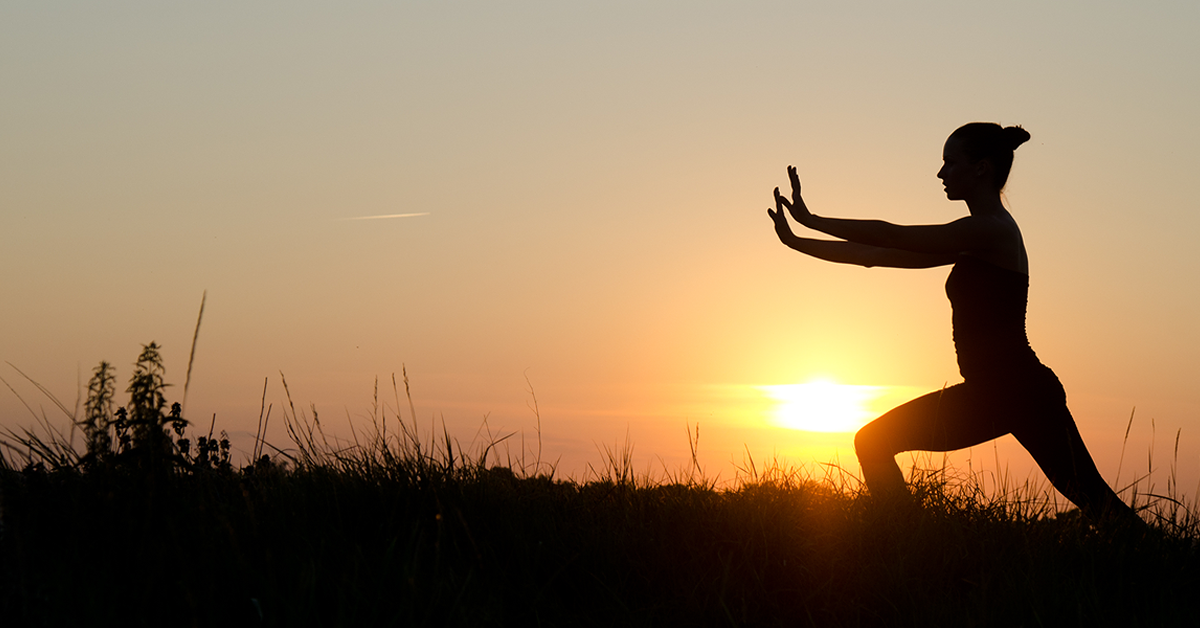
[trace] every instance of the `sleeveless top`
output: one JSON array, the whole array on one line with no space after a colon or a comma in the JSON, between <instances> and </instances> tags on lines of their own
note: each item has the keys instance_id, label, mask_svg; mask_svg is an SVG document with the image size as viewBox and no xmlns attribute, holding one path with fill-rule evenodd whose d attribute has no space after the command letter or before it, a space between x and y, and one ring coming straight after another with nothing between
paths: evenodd
<instances>
[{"instance_id":1,"label":"sleeveless top","mask_svg":"<svg viewBox=\"0 0 1200 628\"><path fill-rule=\"evenodd\" d=\"M1046 371L1030 346L1026 333L1025 323L1029 280L1028 275L1003 268L973 257L962 255L955 264L946 282L946 292L952 306L953 337L960 371L965 381L992 382L1022 380Z\"/></svg>"}]
</instances>

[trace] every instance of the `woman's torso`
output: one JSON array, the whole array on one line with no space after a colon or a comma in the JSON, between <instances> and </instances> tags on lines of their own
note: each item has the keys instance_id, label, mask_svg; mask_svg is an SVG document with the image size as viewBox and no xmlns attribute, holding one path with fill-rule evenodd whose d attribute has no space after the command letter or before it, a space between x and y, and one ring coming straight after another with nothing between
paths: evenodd
<instances>
[{"instance_id":1,"label":"woman's torso","mask_svg":"<svg viewBox=\"0 0 1200 628\"><path fill-rule=\"evenodd\" d=\"M966 381L976 381L1021 379L1044 370L1028 342L1025 325L1029 280L1027 274L999 266L970 255L962 255L955 264L946 282L946 291L952 306L953 335L960 371Z\"/></svg>"}]
</instances>

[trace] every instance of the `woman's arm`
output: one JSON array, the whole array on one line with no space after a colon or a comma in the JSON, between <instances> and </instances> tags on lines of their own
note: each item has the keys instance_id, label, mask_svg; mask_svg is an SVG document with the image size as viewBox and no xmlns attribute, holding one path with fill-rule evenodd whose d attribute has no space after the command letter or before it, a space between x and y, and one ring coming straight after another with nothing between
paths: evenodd
<instances>
[{"instance_id":1,"label":"woman's arm","mask_svg":"<svg viewBox=\"0 0 1200 628\"><path fill-rule=\"evenodd\" d=\"M918 253L956 255L960 253L995 248L997 244L997 234L993 224L973 216L968 216L946 224L936 225L898 225L879 220L865 220L830 218L818 216L810 212L802 199L799 179L794 166L788 166L788 172L793 191L791 202L781 195L778 188L775 189L775 198L778 211L786 207L796 221L805 227L852 242L872 246Z\"/></svg>"},{"instance_id":2,"label":"woman's arm","mask_svg":"<svg viewBox=\"0 0 1200 628\"><path fill-rule=\"evenodd\" d=\"M792 231L782 208L775 210L768 209L768 213L774 222L777 234L782 242L790 248L817 258L832 262L871 267L877 266L899 268L927 268L953 264L958 256L953 254L938 254L922 253L862 244L857 242L820 240L796 236Z\"/></svg>"}]
</instances>

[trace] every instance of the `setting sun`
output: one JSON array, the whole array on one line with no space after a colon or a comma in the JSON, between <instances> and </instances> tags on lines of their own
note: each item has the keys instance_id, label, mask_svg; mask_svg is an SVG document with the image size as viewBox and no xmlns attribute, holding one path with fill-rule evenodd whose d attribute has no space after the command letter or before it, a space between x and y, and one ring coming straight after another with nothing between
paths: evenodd
<instances>
[{"instance_id":1,"label":"setting sun","mask_svg":"<svg viewBox=\"0 0 1200 628\"><path fill-rule=\"evenodd\" d=\"M799 430L821 432L844 432L855 431L872 418L873 414L866 404L882 394L883 387L839 384L827 379L818 379L803 384L760 386L766 395L777 402L771 413L772 422L781 427Z\"/></svg>"}]
</instances>

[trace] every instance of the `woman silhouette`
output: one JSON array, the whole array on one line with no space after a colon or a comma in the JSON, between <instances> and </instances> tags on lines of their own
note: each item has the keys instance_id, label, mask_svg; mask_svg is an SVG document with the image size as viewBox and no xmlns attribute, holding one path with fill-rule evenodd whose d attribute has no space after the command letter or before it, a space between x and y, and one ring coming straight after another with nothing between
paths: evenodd
<instances>
[{"instance_id":1,"label":"woman silhouette","mask_svg":"<svg viewBox=\"0 0 1200 628\"><path fill-rule=\"evenodd\" d=\"M781 242L798 251L824 260L870 267L923 268L953 265L945 286L952 308L953 338L963 382L923 396L895 408L862 428L855 437L855 448L869 492L882 498L908 494L895 455L907 451L950 451L968 447L1011 433L1030 453L1054 486L1092 519L1136 517L1103 480L1085 446L1067 406L1064 389L1053 372L1039 361L1026 339L1025 319L1028 290L1028 260L1019 228L1001 200L1016 148L1031 137L1023 128L976 122L964 125L952 133L944 145L943 164L937 176L943 182L948 199L965 201L970 215L945 224L908 226L879 221L826 218L810 213L801 196L801 186L794 166L787 167L793 193L790 201L774 189L776 208L768 211ZM822 240L798 237L791 230L784 209L801 225L841 240Z\"/></svg>"}]
</instances>

